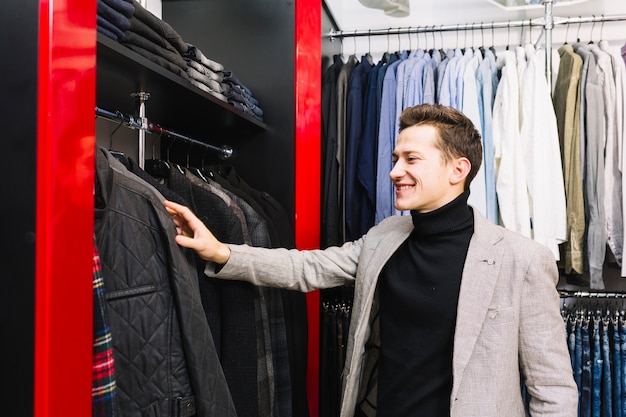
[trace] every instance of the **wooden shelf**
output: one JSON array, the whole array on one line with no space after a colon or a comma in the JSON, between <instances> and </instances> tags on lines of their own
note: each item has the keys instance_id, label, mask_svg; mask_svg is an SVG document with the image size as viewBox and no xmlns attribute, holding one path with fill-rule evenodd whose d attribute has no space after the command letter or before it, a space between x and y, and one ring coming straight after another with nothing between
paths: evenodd
<instances>
[{"instance_id":1,"label":"wooden shelf","mask_svg":"<svg viewBox=\"0 0 626 417\"><path fill-rule=\"evenodd\" d=\"M150 93L150 97L146 103L146 117L164 128L186 135L209 139L218 138L223 139L235 137L241 138L256 132L267 129L267 125L248 115L193 85L187 80L175 74L119 43L98 33L97 44L97 81L96 102L98 107L112 112L119 111L126 114L136 114L137 104L131 93L142 91Z\"/></svg>"}]
</instances>

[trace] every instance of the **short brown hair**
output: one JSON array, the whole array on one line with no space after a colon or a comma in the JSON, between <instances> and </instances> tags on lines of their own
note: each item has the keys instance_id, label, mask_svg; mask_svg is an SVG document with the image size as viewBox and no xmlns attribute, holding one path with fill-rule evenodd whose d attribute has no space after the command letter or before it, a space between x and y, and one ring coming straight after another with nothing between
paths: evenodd
<instances>
[{"instance_id":1,"label":"short brown hair","mask_svg":"<svg viewBox=\"0 0 626 417\"><path fill-rule=\"evenodd\" d=\"M464 185L466 190L476 175L482 162L483 154L481 135L475 127L471 120L461 112L454 108L437 104L424 104L405 109L400 116L400 132L406 128L418 125L428 125L434 127L438 133L438 146L441 151L446 162L458 157L465 157L471 162L471 168Z\"/></svg>"}]
</instances>

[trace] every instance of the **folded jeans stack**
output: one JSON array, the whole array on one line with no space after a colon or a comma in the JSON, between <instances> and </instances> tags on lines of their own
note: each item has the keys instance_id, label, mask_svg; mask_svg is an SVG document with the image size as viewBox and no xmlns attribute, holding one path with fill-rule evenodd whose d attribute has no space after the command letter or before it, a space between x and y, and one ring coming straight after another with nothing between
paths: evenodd
<instances>
[{"instance_id":1,"label":"folded jeans stack","mask_svg":"<svg viewBox=\"0 0 626 417\"><path fill-rule=\"evenodd\" d=\"M124 38L124 32L131 28L130 19L134 13L134 6L124 0L97 0L97 31L110 38L119 42Z\"/></svg>"},{"instance_id":2,"label":"folded jeans stack","mask_svg":"<svg viewBox=\"0 0 626 417\"><path fill-rule=\"evenodd\" d=\"M150 12L135 0L124 0L129 4L134 5L134 13L129 19L130 24L128 29L124 33L124 38L120 40L125 46L141 55L160 66L188 80L186 69L188 65L181 55L187 52L187 46L178 32L170 25Z\"/></svg>"},{"instance_id":3,"label":"folded jeans stack","mask_svg":"<svg viewBox=\"0 0 626 417\"><path fill-rule=\"evenodd\" d=\"M227 98L223 93L222 81L224 77L223 74L224 69L223 65L208 58L204 54L199 48L192 44L187 43L187 53L183 55L187 63L187 73L192 84L222 101L227 102Z\"/></svg>"},{"instance_id":4,"label":"folded jeans stack","mask_svg":"<svg viewBox=\"0 0 626 417\"><path fill-rule=\"evenodd\" d=\"M259 102L252 94L249 88L242 84L234 74L232 71L224 71L224 78L222 84L225 96L228 98L228 102L238 109L262 122L263 120L263 111L259 106Z\"/></svg>"}]
</instances>

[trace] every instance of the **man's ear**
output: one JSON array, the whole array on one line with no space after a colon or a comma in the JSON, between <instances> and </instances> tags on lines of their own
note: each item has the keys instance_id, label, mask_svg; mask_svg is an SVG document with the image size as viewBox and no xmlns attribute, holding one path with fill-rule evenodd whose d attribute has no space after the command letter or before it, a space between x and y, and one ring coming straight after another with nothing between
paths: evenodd
<instances>
[{"instance_id":1,"label":"man's ear","mask_svg":"<svg viewBox=\"0 0 626 417\"><path fill-rule=\"evenodd\" d=\"M471 169L471 164L467 157L460 157L455 159L454 159L451 165L452 167L452 171L450 177L450 184L456 185L464 182L469 173Z\"/></svg>"}]
</instances>

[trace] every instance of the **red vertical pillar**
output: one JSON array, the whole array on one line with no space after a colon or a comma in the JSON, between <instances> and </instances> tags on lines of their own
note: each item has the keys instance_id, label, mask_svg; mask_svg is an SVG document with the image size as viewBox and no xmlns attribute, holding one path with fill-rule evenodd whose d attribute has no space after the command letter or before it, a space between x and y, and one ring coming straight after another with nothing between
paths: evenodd
<instances>
[{"instance_id":1,"label":"red vertical pillar","mask_svg":"<svg viewBox=\"0 0 626 417\"><path fill-rule=\"evenodd\" d=\"M35 306L34 417L46 417L91 416L91 404L92 300L92 280L94 155L95 149L96 1L72 0L39 0L39 30L37 160L35 271Z\"/></svg>"},{"instance_id":2,"label":"red vertical pillar","mask_svg":"<svg viewBox=\"0 0 626 417\"><path fill-rule=\"evenodd\" d=\"M317 0L297 0L295 4L295 85L296 136L295 153L295 222L296 244L299 249L312 249L319 248L320 236L321 142L321 2ZM319 345L320 315L319 310L320 300L319 291L307 294L308 322L309 326L308 343L307 389L311 417L317 417L319 413Z\"/></svg>"}]
</instances>

